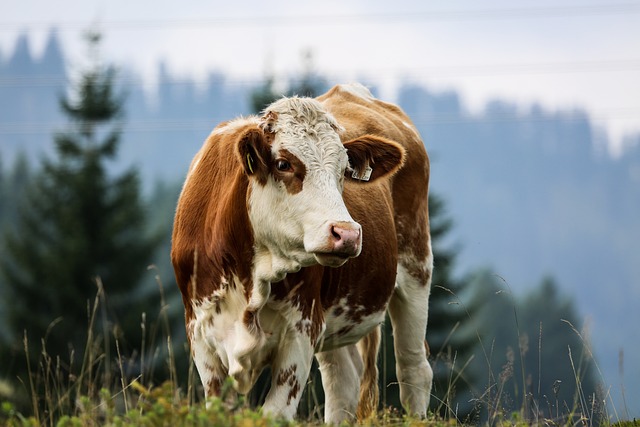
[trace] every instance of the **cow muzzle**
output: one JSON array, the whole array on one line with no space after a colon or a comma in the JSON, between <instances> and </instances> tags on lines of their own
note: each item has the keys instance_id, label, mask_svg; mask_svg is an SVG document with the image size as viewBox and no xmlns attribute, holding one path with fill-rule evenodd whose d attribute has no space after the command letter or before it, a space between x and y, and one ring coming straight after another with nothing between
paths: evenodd
<instances>
[{"instance_id":1,"label":"cow muzzle","mask_svg":"<svg viewBox=\"0 0 640 427\"><path fill-rule=\"evenodd\" d=\"M314 256L318 263L324 266L333 267L337 267L341 266L350 258L356 257L360 254L362 246L362 232L361 227L358 223L352 222L332 222L327 224L326 233L326 242L322 250L314 251Z\"/></svg>"}]
</instances>

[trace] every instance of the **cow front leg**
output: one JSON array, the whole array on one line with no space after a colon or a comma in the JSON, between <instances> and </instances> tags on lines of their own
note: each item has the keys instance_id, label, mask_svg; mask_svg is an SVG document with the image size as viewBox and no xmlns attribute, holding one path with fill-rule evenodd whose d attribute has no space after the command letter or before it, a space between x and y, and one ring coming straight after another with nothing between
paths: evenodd
<instances>
[{"instance_id":1,"label":"cow front leg","mask_svg":"<svg viewBox=\"0 0 640 427\"><path fill-rule=\"evenodd\" d=\"M208 406L210 403L210 398L220 396L221 389L226 375L226 370L223 366L221 361L214 349L210 346L205 338L198 336L190 339L191 351L192 357L203 386Z\"/></svg>"},{"instance_id":2,"label":"cow front leg","mask_svg":"<svg viewBox=\"0 0 640 427\"><path fill-rule=\"evenodd\" d=\"M284 339L286 344L280 348L272 365L272 376L271 387L263 406L264 413L282 417L289 420L294 418L304 388L308 378L314 352L309 336L295 332L292 340Z\"/></svg>"},{"instance_id":3,"label":"cow front leg","mask_svg":"<svg viewBox=\"0 0 640 427\"><path fill-rule=\"evenodd\" d=\"M400 391L400 399L403 406L409 413L424 417L426 415L429 402L433 375L432 369L427 360L425 341L428 313L428 304L433 263L430 255L426 260L419 262L412 260L408 261L401 258L398 265L397 280L397 286L392 296L389 306L389 313L393 328L394 347L396 360L396 370Z\"/></svg>"},{"instance_id":4,"label":"cow front leg","mask_svg":"<svg viewBox=\"0 0 640 427\"><path fill-rule=\"evenodd\" d=\"M324 420L328 424L339 424L346 419L350 421L355 419L361 380L363 373L363 363L355 345L351 345L316 354L320 369L325 398Z\"/></svg>"}]
</instances>

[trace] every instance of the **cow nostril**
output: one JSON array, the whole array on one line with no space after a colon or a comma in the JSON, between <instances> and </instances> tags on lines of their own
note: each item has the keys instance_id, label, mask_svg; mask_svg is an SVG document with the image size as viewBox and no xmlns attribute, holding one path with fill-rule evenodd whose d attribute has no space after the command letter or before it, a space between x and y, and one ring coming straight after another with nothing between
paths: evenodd
<instances>
[{"instance_id":1,"label":"cow nostril","mask_svg":"<svg viewBox=\"0 0 640 427\"><path fill-rule=\"evenodd\" d=\"M335 239L337 241L341 240L342 236L336 231L335 226L332 226L331 229L331 233L332 235Z\"/></svg>"}]
</instances>

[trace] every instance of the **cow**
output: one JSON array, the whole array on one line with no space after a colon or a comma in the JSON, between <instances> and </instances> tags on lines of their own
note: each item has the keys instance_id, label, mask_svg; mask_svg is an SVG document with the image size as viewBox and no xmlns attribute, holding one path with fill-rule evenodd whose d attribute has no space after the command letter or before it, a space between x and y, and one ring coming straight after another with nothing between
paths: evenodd
<instances>
[{"instance_id":1,"label":"cow","mask_svg":"<svg viewBox=\"0 0 640 427\"><path fill-rule=\"evenodd\" d=\"M234 119L217 125L192 160L177 206L172 237L171 259L184 304L186 327L191 353L207 397L220 395L225 379L230 378L237 393L248 393L264 367L271 367L271 384L262 411L292 420L309 375L314 355L318 361L325 395L325 421L329 424L367 416L377 409L378 399L376 359L380 341L380 326L387 310L393 326L396 367L402 405L411 415L426 416L433 374L428 362L425 338L433 260L430 241L428 209L429 160L420 136L412 122L399 107L378 100L361 84L338 85L317 98L285 97L269 105L262 115Z\"/></svg>"}]
</instances>

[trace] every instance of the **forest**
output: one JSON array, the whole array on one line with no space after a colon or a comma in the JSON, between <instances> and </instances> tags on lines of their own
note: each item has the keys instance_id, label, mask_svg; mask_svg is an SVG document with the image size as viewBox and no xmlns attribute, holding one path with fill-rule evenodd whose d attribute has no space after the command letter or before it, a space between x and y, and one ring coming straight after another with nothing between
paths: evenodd
<instances>
[{"instance_id":1,"label":"forest","mask_svg":"<svg viewBox=\"0 0 640 427\"><path fill-rule=\"evenodd\" d=\"M0 333L0 398L27 413L41 411L47 404L49 389L63 377L72 379L93 365L105 387L139 379L146 387L170 380L187 389L190 359L184 332L182 301L174 281L168 256L174 208L188 161L207 133L189 125L178 137L189 143L153 145L154 136L126 123L129 117L142 124L141 111L161 118L163 109L170 109L173 122L207 116L210 129L229 111L256 113L282 94L317 96L330 86L329 81L309 68L303 75L292 77L285 88L276 89L270 76L249 88L223 85L224 76L214 75L208 94L197 93L187 84L162 85L154 108L143 108L141 94L127 89L128 76L113 66L95 62L74 79L64 77L65 89L43 97L32 88L1 87L5 96L24 95L46 112L31 113L64 121L63 128L35 134L45 149L35 155L33 147L3 141L0 147L0 289L0 316L5 326ZM450 201L458 189L436 171L430 201L436 270L433 282L427 336L436 377L431 406L433 412L462 421L492 420L519 411L525 419L586 417L596 423L608 417L611 400L576 301L553 275L539 273L527 291L516 290L509 278L481 257L468 257L461 267L459 219L452 211L473 210L478 198L499 198L505 195L477 191L466 201ZM399 102L428 137L425 141L435 169L454 167L439 157L446 141L455 136L459 141L450 142L462 160L489 163L499 161L464 145L475 139L462 132L494 132L486 122L474 124L480 129L457 128L458 134L443 131L447 120L431 122L424 131L425 109L419 106L425 89L407 86L399 94ZM397 384L393 367L392 334L388 321L379 360L382 405L399 408ZM322 398L317 372L300 411L315 416ZM546 158L536 160L526 146L511 146L513 159L527 158L527 165L545 165L550 174L557 172ZM454 94L440 94L438 114L464 114ZM574 112L570 120L544 141L575 141L563 133L587 119ZM474 168L457 165L459 179L472 188L484 179L473 177ZM503 119L514 113L506 104L495 103L487 113ZM585 151L568 143L545 148L568 150L572 156ZM20 110L2 102L3 117L16 117ZM508 233L514 216L504 215L502 233ZM62 62L45 57L40 63L64 69ZM483 225L465 222L467 237ZM257 403L264 392L258 384L250 400ZM181 172L164 166L170 161L182 166ZM98 49L99 36L88 43L90 49ZM629 221L624 212L616 212L621 221ZM164 131L175 140L175 127ZM89 385L82 393L98 395ZM505 129L516 136L521 129ZM8 64L2 71L7 75L12 72ZM497 254L509 258L508 249ZM505 171L516 180L517 172Z\"/></svg>"}]
</instances>

